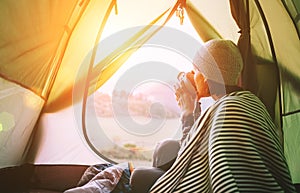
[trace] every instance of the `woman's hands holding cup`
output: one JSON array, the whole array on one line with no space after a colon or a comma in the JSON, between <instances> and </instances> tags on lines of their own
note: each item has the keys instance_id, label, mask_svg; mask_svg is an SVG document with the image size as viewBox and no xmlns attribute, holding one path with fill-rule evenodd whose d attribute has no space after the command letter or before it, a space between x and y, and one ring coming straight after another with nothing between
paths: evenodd
<instances>
[{"instance_id":1,"label":"woman's hands holding cup","mask_svg":"<svg viewBox=\"0 0 300 193\"><path fill-rule=\"evenodd\" d=\"M178 76L179 83L178 81L178 83L174 85L176 98L179 107L180 107L182 114L182 116L187 116L193 113L195 106L196 103L198 99L194 79L194 73L193 71L191 72L184 73L186 72L180 72Z\"/></svg>"}]
</instances>

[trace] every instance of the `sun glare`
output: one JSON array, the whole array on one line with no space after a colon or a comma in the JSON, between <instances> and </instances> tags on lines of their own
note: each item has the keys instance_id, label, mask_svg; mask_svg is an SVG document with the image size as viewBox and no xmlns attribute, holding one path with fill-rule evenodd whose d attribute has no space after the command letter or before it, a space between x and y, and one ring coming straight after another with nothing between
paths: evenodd
<instances>
[{"instance_id":1,"label":"sun glare","mask_svg":"<svg viewBox=\"0 0 300 193\"><path fill-rule=\"evenodd\" d=\"M6 131L14 127L15 125L14 115L10 114L12 113L5 112L1 112L0 115L0 132L2 131Z\"/></svg>"}]
</instances>

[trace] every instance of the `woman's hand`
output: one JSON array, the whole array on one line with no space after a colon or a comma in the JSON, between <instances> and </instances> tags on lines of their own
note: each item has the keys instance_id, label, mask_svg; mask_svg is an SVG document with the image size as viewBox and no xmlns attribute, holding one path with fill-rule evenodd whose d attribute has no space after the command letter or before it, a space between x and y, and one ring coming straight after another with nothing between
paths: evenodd
<instances>
[{"instance_id":1,"label":"woman's hand","mask_svg":"<svg viewBox=\"0 0 300 193\"><path fill-rule=\"evenodd\" d=\"M178 77L179 81L179 83L174 86L175 88L175 93L177 102L182 112L182 116L187 116L193 113L195 107L195 103L197 100L197 92L195 87L194 78L194 74L193 72L189 72L187 73L180 73Z\"/></svg>"}]
</instances>

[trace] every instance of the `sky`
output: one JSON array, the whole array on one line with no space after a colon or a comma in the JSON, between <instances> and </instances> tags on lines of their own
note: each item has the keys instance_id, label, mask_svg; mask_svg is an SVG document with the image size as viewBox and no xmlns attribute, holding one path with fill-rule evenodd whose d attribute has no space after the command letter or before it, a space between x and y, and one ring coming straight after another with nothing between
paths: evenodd
<instances>
[{"instance_id":1,"label":"sky","mask_svg":"<svg viewBox=\"0 0 300 193\"><path fill-rule=\"evenodd\" d=\"M153 60L167 64L173 67L179 71L190 71L192 68L191 61L174 50L166 49L162 47L151 47L142 47L132 55L114 75L99 89L100 92L111 93L115 87L116 83L120 78L122 76L131 68L142 63L151 61ZM174 28L183 32L196 39L197 41L202 42L196 31L194 29L187 16L185 17L182 25L181 26L179 18L174 15L169 21L166 26ZM111 32L109 29L103 31L102 39L107 38ZM170 82L175 81L177 77L173 77L175 78L169 81Z\"/></svg>"}]
</instances>

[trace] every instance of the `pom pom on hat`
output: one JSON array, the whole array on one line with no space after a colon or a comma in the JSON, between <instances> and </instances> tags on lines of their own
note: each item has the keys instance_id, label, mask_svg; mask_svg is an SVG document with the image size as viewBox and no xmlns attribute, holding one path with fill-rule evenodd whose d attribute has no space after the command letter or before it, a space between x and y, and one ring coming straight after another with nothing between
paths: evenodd
<instances>
[{"instance_id":1,"label":"pom pom on hat","mask_svg":"<svg viewBox=\"0 0 300 193\"><path fill-rule=\"evenodd\" d=\"M240 52L238 48L232 41L228 40L219 40L215 39L207 42L198 50L194 58L193 63L194 67L198 70L203 74L205 78L222 84L229 85L237 85L239 77L243 67L243 63L242 58Z\"/></svg>"}]
</instances>

